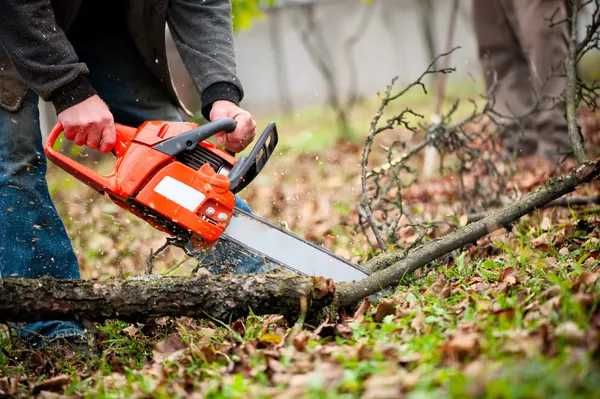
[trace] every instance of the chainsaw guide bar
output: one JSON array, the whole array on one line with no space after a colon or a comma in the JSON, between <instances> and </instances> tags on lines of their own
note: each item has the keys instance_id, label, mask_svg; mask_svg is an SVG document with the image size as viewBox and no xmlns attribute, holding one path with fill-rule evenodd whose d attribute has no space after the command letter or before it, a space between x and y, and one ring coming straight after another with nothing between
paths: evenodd
<instances>
[{"instance_id":1,"label":"chainsaw guide bar","mask_svg":"<svg viewBox=\"0 0 600 399\"><path fill-rule=\"evenodd\" d=\"M236 208L233 216L229 225L220 239L233 242L252 252L257 256L264 257L266 261L286 268L301 274L327 277L339 282L348 282L358 280L367 277L367 273L359 267L348 262L325 249L301 238L257 216Z\"/></svg>"}]
</instances>

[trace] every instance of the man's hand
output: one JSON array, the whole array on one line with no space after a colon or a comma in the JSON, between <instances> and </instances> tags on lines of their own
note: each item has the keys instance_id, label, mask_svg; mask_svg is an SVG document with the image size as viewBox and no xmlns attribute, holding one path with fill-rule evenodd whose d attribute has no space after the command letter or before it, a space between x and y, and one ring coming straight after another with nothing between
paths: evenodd
<instances>
[{"instance_id":1,"label":"man's hand","mask_svg":"<svg viewBox=\"0 0 600 399\"><path fill-rule=\"evenodd\" d=\"M73 141L78 145L86 145L91 148L98 149L102 152L111 152L116 142L116 132L113 117L108 107L98 95L94 95L79 103L66 109L58 114L58 121L62 124L66 138Z\"/></svg>"},{"instance_id":2,"label":"man's hand","mask_svg":"<svg viewBox=\"0 0 600 399\"><path fill-rule=\"evenodd\" d=\"M220 133L215 136L218 144L223 146L228 150L234 152L240 152L254 139L256 127L256 123L251 114L230 101L222 100L214 101L210 114L210 121L225 118L232 118L236 120L237 126L233 132L229 133Z\"/></svg>"}]
</instances>

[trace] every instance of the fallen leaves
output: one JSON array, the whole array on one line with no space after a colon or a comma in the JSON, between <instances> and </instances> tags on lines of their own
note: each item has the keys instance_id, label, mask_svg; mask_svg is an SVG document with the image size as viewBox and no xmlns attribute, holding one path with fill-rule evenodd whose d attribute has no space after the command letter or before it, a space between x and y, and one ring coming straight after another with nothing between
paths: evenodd
<instances>
[{"instance_id":1,"label":"fallen leaves","mask_svg":"<svg viewBox=\"0 0 600 399\"><path fill-rule=\"evenodd\" d=\"M467 359L476 357L480 351L480 344L481 338L479 333L470 329L460 329L453 334L443 345L441 350L446 360L453 362L461 362L467 360Z\"/></svg>"}]
</instances>

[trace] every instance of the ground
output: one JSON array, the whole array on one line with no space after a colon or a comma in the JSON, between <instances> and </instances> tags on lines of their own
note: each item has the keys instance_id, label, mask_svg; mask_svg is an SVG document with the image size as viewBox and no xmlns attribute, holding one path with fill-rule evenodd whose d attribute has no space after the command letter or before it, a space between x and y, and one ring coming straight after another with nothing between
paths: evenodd
<instances>
[{"instance_id":1,"label":"ground","mask_svg":"<svg viewBox=\"0 0 600 399\"><path fill-rule=\"evenodd\" d=\"M386 294L347 311L339 320L326 320L316 325L290 326L279 315L253 316L229 322L166 318L133 324L115 320L88 326L94 337L94 348L88 353L73 352L68 346L56 346L41 350L27 348L9 336L8 328L0 327L0 396L144 397L190 397L235 398L256 397L307 398L485 397L496 398L595 397L600 387L600 210L594 206L576 209L555 208L538 211L523 218L509 230L502 230L433 264ZM357 262L363 261L374 253L356 226L361 140L373 104L363 105L355 113L356 142L337 144L325 132L331 127L327 114L317 110L280 120L283 144L266 171L244 194L256 212ZM104 278L142 274L147 253L163 244L164 236L92 192L53 167L49 174L50 187L78 254L84 278ZM174 247L156 261L156 271L165 274L187 274L196 265ZM542 177L529 167L531 173L518 177L538 184ZM582 194L598 193L598 182L582 190ZM424 183L418 187L426 197L433 185Z\"/></svg>"}]
</instances>

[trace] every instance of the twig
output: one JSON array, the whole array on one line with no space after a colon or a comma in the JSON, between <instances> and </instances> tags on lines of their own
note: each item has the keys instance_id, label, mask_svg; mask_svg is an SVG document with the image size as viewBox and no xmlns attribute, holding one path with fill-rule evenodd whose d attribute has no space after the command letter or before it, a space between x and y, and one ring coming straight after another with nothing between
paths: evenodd
<instances>
[{"instance_id":1,"label":"twig","mask_svg":"<svg viewBox=\"0 0 600 399\"><path fill-rule=\"evenodd\" d=\"M291 336L293 337L303 329L309 306L308 303L308 299L306 295L302 295L299 299L299 314L297 320L293 326Z\"/></svg>"},{"instance_id":2,"label":"twig","mask_svg":"<svg viewBox=\"0 0 600 399\"><path fill-rule=\"evenodd\" d=\"M149 254L145 261L145 274L150 275L153 273L154 263L154 261L158 255L162 252L169 246L173 244L173 240L171 238L167 238L164 244L162 245L155 251L151 248Z\"/></svg>"},{"instance_id":3,"label":"twig","mask_svg":"<svg viewBox=\"0 0 600 399\"><path fill-rule=\"evenodd\" d=\"M397 77L387 86L382 96L378 110L370 123L369 131L363 147L361 158L361 195L358 210L362 222L367 224L375 237L378 248L382 250L386 247L383 235L391 237L394 229L387 229L387 234L380 229L373 214L373 210L380 199L377 194L386 193L395 185L400 190L400 185L394 180L389 182L386 187L379 187L379 182L375 181L376 191L373 197L369 195L370 186L369 179L375 175L368 170L369 159L376 137L382 133L398 127L402 127L410 131L415 132L416 127L411 125L409 117L423 118L423 116L409 109L405 109L398 114L381 123L385 111L389 104L402 96L412 89L418 86L426 95L427 91L423 78L429 75L453 73L454 68L437 68L436 65L440 59L448 56L458 48L458 47L436 57L416 79L397 92L393 92ZM414 151L418 151L428 143L424 143ZM389 164L394 163L390 157ZM388 151L388 156L391 157L391 151ZM399 207L403 205L398 202Z\"/></svg>"}]
</instances>

